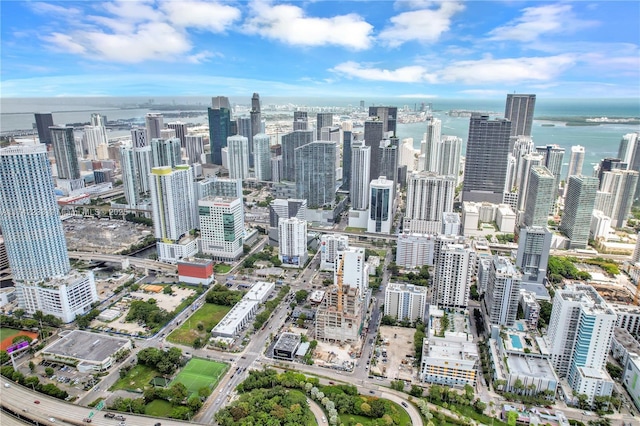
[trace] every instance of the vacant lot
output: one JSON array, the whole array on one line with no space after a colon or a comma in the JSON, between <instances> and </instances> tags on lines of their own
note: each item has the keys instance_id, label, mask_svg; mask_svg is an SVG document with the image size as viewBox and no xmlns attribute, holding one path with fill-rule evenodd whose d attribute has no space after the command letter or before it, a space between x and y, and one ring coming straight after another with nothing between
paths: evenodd
<instances>
[{"instance_id":1,"label":"vacant lot","mask_svg":"<svg viewBox=\"0 0 640 426\"><path fill-rule=\"evenodd\" d=\"M195 358L192 358L188 363L175 378L173 383L181 382L191 393L197 393L200 388L205 387L209 387L214 390L220 379L228 368L228 364Z\"/></svg>"},{"instance_id":2,"label":"vacant lot","mask_svg":"<svg viewBox=\"0 0 640 426\"><path fill-rule=\"evenodd\" d=\"M154 369L147 366L138 364L131 369L124 378L119 379L109 390L144 390L145 388L155 376L160 374Z\"/></svg>"},{"instance_id":3,"label":"vacant lot","mask_svg":"<svg viewBox=\"0 0 640 426\"><path fill-rule=\"evenodd\" d=\"M192 316L181 325L181 327L173 331L167 338L169 342L191 346L196 338L200 337L206 341L209 337L209 333L214 326L218 324L223 317L228 313L231 307L205 303L202 307L197 310ZM198 324L202 323L202 329L199 329Z\"/></svg>"},{"instance_id":4,"label":"vacant lot","mask_svg":"<svg viewBox=\"0 0 640 426\"><path fill-rule=\"evenodd\" d=\"M380 355L377 359L377 363L376 367L380 369L384 376L394 380L397 379L410 381L414 378L416 370L412 365L415 352L413 339L416 330L412 328L385 326L380 327L380 333L383 343L380 347ZM386 353L386 357L382 356L382 352Z\"/></svg>"},{"instance_id":5,"label":"vacant lot","mask_svg":"<svg viewBox=\"0 0 640 426\"><path fill-rule=\"evenodd\" d=\"M167 417L173 411L173 407L171 403L167 401L158 399L152 401L145 406L145 414L156 417Z\"/></svg>"}]
</instances>

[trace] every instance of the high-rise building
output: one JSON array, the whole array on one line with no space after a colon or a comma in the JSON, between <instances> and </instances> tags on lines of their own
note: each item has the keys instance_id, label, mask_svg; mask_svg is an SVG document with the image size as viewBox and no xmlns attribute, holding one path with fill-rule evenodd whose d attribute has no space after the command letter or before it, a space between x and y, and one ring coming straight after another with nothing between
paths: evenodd
<instances>
[{"instance_id":1,"label":"high-rise building","mask_svg":"<svg viewBox=\"0 0 640 426\"><path fill-rule=\"evenodd\" d=\"M342 180L342 184L341 189L349 191L351 183L351 175L352 153L351 145L352 143L352 132L349 130L343 130L342 135L343 135L342 156L343 154L342 163L343 175Z\"/></svg>"},{"instance_id":2,"label":"high-rise building","mask_svg":"<svg viewBox=\"0 0 640 426\"><path fill-rule=\"evenodd\" d=\"M243 180L249 177L249 157L248 138L244 136L236 135L228 137L227 141L229 169L229 177L232 179L241 179Z\"/></svg>"},{"instance_id":3,"label":"high-rise building","mask_svg":"<svg viewBox=\"0 0 640 426\"><path fill-rule=\"evenodd\" d=\"M436 168L436 173L443 175L451 175L457 178L460 172L460 162L462 143L462 139L458 137L445 135L441 139L439 150L439 156Z\"/></svg>"},{"instance_id":4,"label":"high-rise building","mask_svg":"<svg viewBox=\"0 0 640 426\"><path fill-rule=\"evenodd\" d=\"M418 164L417 159L419 156L419 151L414 148L413 138L404 138L401 142L399 149L399 156L398 163L399 167L406 167L408 173L410 173L417 170Z\"/></svg>"},{"instance_id":5,"label":"high-rise building","mask_svg":"<svg viewBox=\"0 0 640 426\"><path fill-rule=\"evenodd\" d=\"M461 244L446 244L440 248L438 256L434 261L435 265L434 278L434 303L440 307L449 308L466 308L468 304L470 288L476 261L476 252L471 248Z\"/></svg>"},{"instance_id":6,"label":"high-rise building","mask_svg":"<svg viewBox=\"0 0 640 426\"><path fill-rule=\"evenodd\" d=\"M251 101L251 109L250 113L251 127L251 134L249 138L249 144L250 166L253 167L254 165L254 136L260 133L264 132L262 128L262 118L261 111L260 98L258 93L253 93Z\"/></svg>"},{"instance_id":7,"label":"high-rise building","mask_svg":"<svg viewBox=\"0 0 640 426\"><path fill-rule=\"evenodd\" d=\"M370 163L371 147L366 145L361 141L353 141L351 151L351 177L350 192L351 208L355 210L367 210L369 203Z\"/></svg>"},{"instance_id":8,"label":"high-rise building","mask_svg":"<svg viewBox=\"0 0 640 426\"><path fill-rule=\"evenodd\" d=\"M271 162L270 139L269 135L263 133L259 133L253 136L253 151L255 174L257 180L262 181L271 181Z\"/></svg>"},{"instance_id":9,"label":"high-rise building","mask_svg":"<svg viewBox=\"0 0 640 426\"><path fill-rule=\"evenodd\" d=\"M56 163L57 175L59 179L73 180L80 179L80 170L78 161L77 152L73 127L57 126L50 127L51 139Z\"/></svg>"},{"instance_id":10,"label":"high-rise building","mask_svg":"<svg viewBox=\"0 0 640 426\"><path fill-rule=\"evenodd\" d=\"M621 159L625 163L629 165L632 170L638 170L638 168L634 168L637 164L640 159L637 153L638 147L639 132L624 134L620 142L619 147L617 158Z\"/></svg>"},{"instance_id":11,"label":"high-rise building","mask_svg":"<svg viewBox=\"0 0 640 426\"><path fill-rule=\"evenodd\" d=\"M491 324L509 327L514 325L516 318L520 296L520 288L522 276L520 272L514 267L509 258L496 255L492 260L484 300L485 308Z\"/></svg>"},{"instance_id":12,"label":"high-rise building","mask_svg":"<svg viewBox=\"0 0 640 426\"><path fill-rule=\"evenodd\" d=\"M369 208L368 217L367 232L380 233L391 233L391 228L393 220L394 188L393 181L386 179L383 175L377 179L371 181L370 186Z\"/></svg>"},{"instance_id":13,"label":"high-rise building","mask_svg":"<svg viewBox=\"0 0 640 426\"><path fill-rule=\"evenodd\" d=\"M584 147L579 145L571 146L571 155L568 168L567 179L571 176L578 175L582 175L582 172L585 155L585 151Z\"/></svg>"},{"instance_id":14,"label":"high-rise building","mask_svg":"<svg viewBox=\"0 0 640 426\"><path fill-rule=\"evenodd\" d=\"M192 182L193 174L191 167L187 165L179 165L173 169L169 166L154 167L151 171L150 182L150 187L154 232L157 242L158 260L173 263L180 259L190 257L197 253L197 243L194 238L189 241L180 241L183 237L187 236L191 230L195 229L197 225L193 207L195 203L195 196ZM179 143L179 139L175 140Z\"/></svg>"},{"instance_id":15,"label":"high-rise building","mask_svg":"<svg viewBox=\"0 0 640 426\"><path fill-rule=\"evenodd\" d=\"M244 233L244 209L242 197L208 196L198 201L198 206L200 229L200 250L204 253L213 256L214 260L225 261L237 260L243 253Z\"/></svg>"},{"instance_id":16,"label":"high-rise building","mask_svg":"<svg viewBox=\"0 0 640 426\"><path fill-rule=\"evenodd\" d=\"M284 267L293 267L298 268L303 267L308 257L307 246L307 224L306 220L301 220L295 217L289 218L284 218L280 217L278 225L279 235L279 257Z\"/></svg>"},{"instance_id":17,"label":"high-rise building","mask_svg":"<svg viewBox=\"0 0 640 426\"><path fill-rule=\"evenodd\" d=\"M147 142L157 138L162 138L161 132L164 127L162 114L156 113L147 113L145 116L145 126L147 134Z\"/></svg>"},{"instance_id":18,"label":"high-rise building","mask_svg":"<svg viewBox=\"0 0 640 426\"><path fill-rule=\"evenodd\" d=\"M106 168L103 168L99 169L94 169L93 172L94 177L94 181L96 184L105 183L109 183L113 181L113 170L111 169Z\"/></svg>"},{"instance_id":19,"label":"high-rise building","mask_svg":"<svg viewBox=\"0 0 640 426\"><path fill-rule=\"evenodd\" d=\"M456 177L436 175L432 172L414 172L407 177L406 212L403 221L403 232L412 233L425 233L432 234L439 233L442 226L442 217L445 212L452 212L456 185Z\"/></svg>"},{"instance_id":20,"label":"high-rise building","mask_svg":"<svg viewBox=\"0 0 640 426\"><path fill-rule=\"evenodd\" d=\"M186 135L185 138L185 149L189 164L202 163L202 155L204 151L203 137L198 135Z\"/></svg>"},{"instance_id":21,"label":"high-rise building","mask_svg":"<svg viewBox=\"0 0 640 426\"><path fill-rule=\"evenodd\" d=\"M309 208L318 208L329 205L335 204L336 182L335 162L337 146L335 142L316 141L299 147L295 149L295 171L296 193L297 198L307 199Z\"/></svg>"},{"instance_id":22,"label":"high-rise building","mask_svg":"<svg viewBox=\"0 0 640 426\"><path fill-rule=\"evenodd\" d=\"M269 205L270 219L270 227L277 228L281 217L286 219L294 217L305 221L307 212L307 199L273 199Z\"/></svg>"},{"instance_id":23,"label":"high-rise building","mask_svg":"<svg viewBox=\"0 0 640 426\"><path fill-rule=\"evenodd\" d=\"M102 115L98 113L92 113L90 117L90 126L106 127L107 123L107 117L106 115Z\"/></svg>"},{"instance_id":24,"label":"high-rise building","mask_svg":"<svg viewBox=\"0 0 640 426\"><path fill-rule=\"evenodd\" d=\"M270 158L270 162L271 166L271 180L276 183L281 182L283 173L283 166L282 155L278 155Z\"/></svg>"},{"instance_id":25,"label":"high-rise building","mask_svg":"<svg viewBox=\"0 0 640 426\"><path fill-rule=\"evenodd\" d=\"M211 159L213 164L222 165L222 148L227 147L227 138L233 135L231 119L231 110L228 98L220 96L212 98L212 108L208 108L209 133L211 149Z\"/></svg>"},{"instance_id":26,"label":"high-rise building","mask_svg":"<svg viewBox=\"0 0 640 426\"><path fill-rule=\"evenodd\" d=\"M369 267L365 260L365 249L362 247L352 247L346 246L339 250L335 261L334 276L334 282L337 282L339 268L342 266L341 270L343 285L358 289L358 293L362 299L365 297L368 291L369 279Z\"/></svg>"},{"instance_id":27,"label":"high-rise building","mask_svg":"<svg viewBox=\"0 0 640 426\"><path fill-rule=\"evenodd\" d=\"M421 155L424 156L424 166L423 170L438 173L439 153L441 138L441 121L440 119L429 116L426 121L427 125L427 129L424 135L424 139L421 143Z\"/></svg>"},{"instance_id":28,"label":"high-rise building","mask_svg":"<svg viewBox=\"0 0 640 426\"><path fill-rule=\"evenodd\" d=\"M399 266L410 269L420 268L425 265L430 266L434 266L435 239L434 235L411 233L401 233L398 237L395 263Z\"/></svg>"},{"instance_id":29,"label":"high-rise building","mask_svg":"<svg viewBox=\"0 0 640 426\"><path fill-rule=\"evenodd\" d=\"M565 207L559 228L561 232L569 238L569 249L577 248L583 249L587 246L589 237L591 218L594 206L598 184L597 178L579 175L569 177L565 199Z\"/></svg>"},{"instance_id":30,"label":"high-rise building","mask_svg":"<svg viewBox=\"0 0 640 426\"><path fill-rule=\"evenodd\" d=\"M546 146L536 147L536 152L543 156L544 165L554 176L555 180L555 184L556 192L559 185L561 178L561 173L565 149L555 144L551 144Z\"/></svg>"},{"instance_id":31,"label":"high-rise building","mask_svg":"<svg viewBox=\"0 0 640 426\"><path fill-rule=\"evenodd\" d=\"M519 233L518 248L516 260L516 265L522 273L522 282L543 284L547 273L547 269L552 237L552 233L544 226L537 227L536 226L522 228Z\"/></svg>"},{"instance_id":32,"label":"high-rise building","mask_svg":"<svg viewBox=\"0 0 640 426\"><path fill-rule=\"evenodd\" d=\"M611 218L611 226L616 227L625 227L627 219L630 214L638 182L639 172L634 170L616 170L604 172L600 184L600 193L609 194L611 196L606 199L611 201L607 203L598 203L598 209L602 211Z\"/></svg>"},{"instance_id":33,"label":"high-rise building","mask_svg":"<svg viewBox=\"0 0 640 426\"><path fill-rule=\"evenodd\" d=\"M94 302L98 300L93 273L79 273L71 271L63 229L54 192L53 180L45 143L31 146L11 146L0 150L0 224L15 285L18 305L28 313L33 314L37 311L60 318L64 322L72 322L77 315L86 313Z\"/></svg>"},{"instance_id":34,"label":"high-rise building","mask_svg":"<svg viewBox=\"0 0 640 426\"><path fill-rule=\"evenodd\" d=\"M162 167L167 166L174 168L182 163L181 152L181 140L177 138L164 139L158 138L156 139L151 139L152 167Z\"/></svg>"},{"instance_id":35,"label":"high-rise building","mask_svg":"<svg viewBox=\"0 0 640 426\"><path fill-rule=\"evenodd\" d=\"M338 257L338 251L343 250L349 246L348 236L335 234L322 234L320 241L320 254L321 258L320 263L320 269L327 271L335 271L336 264L336 260Z\"/></svg>"},{"instance_id":36,"label":"high-rise building","mask_svg":"<svg viewBox=\"0 0 640 426\"><path fill-rule=\"evenodd\" d=\"M504 119L489 120L489 115L473 114L470 119L468 143L467 142L462 200L480 202L485 201L497 204L502 202L506 178L510 141L511 122Z\"/></svg>"},{"instance_id":37,"label":"high-rise building","mask_svg":"<svg viewBox=\"0 0 640 426\"><path fill-rule=\"evenodd\" d=\"M505 119L512 121L511 132L511 136L523 135L527 136L531 136L531 132L535 107L536 95L534 94L508 94L507 96L505 110Z\"/></svg>"},{"instance_id":38,"label":"high-rise building","mask_svg":"<svg viewBox=\"0 0 640 426\"><path fill-rule=\"evenodd\" d=\"M135 148L139 148L147 146L151 140L147 140L147 133L145 128L136 127L131 129L132 145Z\"/></svg>"},{"instance_id":39,"label":"high-rise building","mask_svg":"<svg viewBox=\"0 0 640 426\"><path fill-rule=\"evenodd\" d=\"M108 140L105 128L100 126L84 126L82 140L82 157L87 159L96 160L97 158L97 147L102 144L107 144Z\"/></svg>"},{"instance_id":40,"label":"high-rise building","mask_svg":"<svg viewBox=\"0 0 640 426\"><path fill-rule=\"evenodd\" d=\"M640 262L640 233L639 231L636 238L636 242L634 250L632 254L631 263L634 264Z\"/></svg>"},{"instance_id":41,"label":"high-rise building","mask_svg":"<svg viewBox=\"0 0 640 426\"><path fill-rule=\"evenodd\" d=\"M553 205L554 199L556 193L555 178L549 170L543 166L535 166L531 168L528 184L524 217L523 222L524 226L545 226L548 221L549 213Z\"/></svg>"},{"instance_id":42,"label":"high-rise building","mask_svg":"<svg viewBox=\"0 0 640 426\"><path fill-rule=\"evenodd\" d=\"M242 180L238 179L225 178L221 178L214 175L206 178L206 179L194 183L196 198L201 199L207 197L217 197L242 198Z\"/></svg>"},{"instance_id":43,"label":"high-rise building","mask_svg":"<svg viewBox=\"0 0 640 426\"><path fill-rule=\"evenodd\" d=\"M397 107L370 106L369 109L369 116L370 118L374 117L383 123L383 132L389 132L394 136L396 132L397 112Z\"/></svg>"},{"instance_id":44,"label":"high-rise building","mask_svg":"<svg viewBox=\"0 0 640 426\"><path fill-rule=\"evenodd\" d=\"M384 315L393 317L400 321L406 321L413 322L417 320L424 322L427 311L427 288L404 283L389 283L386 288L385 292Z\"/></svg>"},{"instance_id":45,"label":"high-rise building","mask_svg":"<svg viewBox=\"0 0 640 426\"><path fill-rule=\"evenodd\" d=\"M524 211L526 206L527 191L531 174L531 169L536 166L544 166L543 156L537 154L532 153L526 154L522 157L522 165L519 170L518 177L516 179L518 190L518 210Z\"/></svg>"},{"instance_id":46,"label":"high-rise building","mask_svg":"<svg viewBox=\"0 0 640 426\"><path fill-rule=\"evenodd\" d=\"M298 130L282 135L281 140L283 168L283 175L281 180L290 181L295 181L296 171L295 166L295 150L304 145L314 141L315 132L311 130Z\"/></svg>"},{"instance_id":47,"label":"high-rise building","mask_svg":"<svg viewBox=\"0 0 640 426\"><path fill-rule=\"evenodd\" d=\"M294 111L293 126L293 131L300 130L308 130L308 113L305 111Z\"/></svg>"},{"instance_id":48,"label":"high-rise building","mask_svg":"<svg viewBox=\"0 0 640 426\"><path fill-rule=\"evenodd\" d=\"M371 177L380 176L380 159L381 151L379 150L380 142L385 138L384 123L374 117L365 121L364 126L364 141L367 146L371 147L370 165L369 169Z\"/></svg>"},{"instance_id":49,"label":"high-rise building","mask_svg":"<svg viewBox=\"0 0 640 426\"><path fill-rule=\"evenodd\" d=\"M167 128L175 130L175 136L180 140L182 148L186 147L186 138L188 131L187 124L179 121L175 122L167 123Z\"/></svg>"},{"instance_id":50,"label":"high-rise building","mask_svg":"<svg viewBox=\"0 0 640 426\"><path fill-rule=\"evenodd\" d=\"M54 126L53 118L51 113L34 113L35 121L39 142L45 144L51 144L51 136L49 128Z\"/></svg>"},{"instance_id":51,"label":"high-rise building","mask_svg":"<svg viewBox=\"0 0 640 426\"><path fill-rule=\"evenodd\" d=\"M127 200L127 204L132 207L140 205L143 199L149 195L149 177L151 170L151 147L147 146L140 148L135 148L121 147L121 159L122 176L125 199Z\"/></svg>"},{"instance_id":52,"label":"high-rise building","mask_svg":"<svg viewBox=\"0 0 640 426\"><path fill-rule=\"evenodd\" d=\"M322 139L322 128L327 127L333 127L333 113L317 113L316 134L316 140L322 140L326 141L330 139Z\"/></svg>"},{"instance_id":53,"label":"high-rise building","mask_svg":"<svg viewBox=\"0 0 640 426\"><path fill-rule=\"evenodd\" d=\"M583 394L587 395L587 402L591 404L596 396L611 396L614 383L606 372L606 365L617 318L615 311L609 306L593 287L586 285L569 285L555 292L547 337L551 361L559 377L566 378L576 395Z\"/></svg>"},{"instance_id":54,"label":"high-rise building","mask_svg":"<svg viewBox=\"0 0 640 426\"><path fill-rule=\"evenodd\" d=\"M398 174L398 149L399 139L395 137L388 139L384 139L380 141L379 150L379 158L380 160L379 169L380 176L385 176L394 183L394 188L399 183Z\"/></svg>"},{"instance_id":55,"label":"high-rise building","mask_svg":"<svg viewBox=\"0 0 640 426\"><path fill-rule=\"evenodd\" d=\"M525 157L530 154L535 150L535 146L530 136L516 136L511 138L513 141L513 145L512 154L515 160L515 167L514 180L510 183L509 188L515 188L517 192L522 192L523 188L523 182L528 176L529 171L526 169L527 176L524 175L525 171Z\"/></svg>"}]
</instances>

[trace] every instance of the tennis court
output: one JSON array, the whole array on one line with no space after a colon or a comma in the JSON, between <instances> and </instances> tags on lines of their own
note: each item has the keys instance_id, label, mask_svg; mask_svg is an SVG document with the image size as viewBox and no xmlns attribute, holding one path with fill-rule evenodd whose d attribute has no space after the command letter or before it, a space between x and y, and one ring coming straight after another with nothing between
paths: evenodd
<instances>
[{"instance_id":1,"label":"tennis court","mask_svg":"<svg viewBox=\"0 0 640 426\"><path fill-rule=\"evenodd\" d=\"M180 382L192 393L197 393L200 388L207 387L214 389L228 368L228 364L201 359L193 357L175 378L173 383Z\"/></svg>"}]
</instances>

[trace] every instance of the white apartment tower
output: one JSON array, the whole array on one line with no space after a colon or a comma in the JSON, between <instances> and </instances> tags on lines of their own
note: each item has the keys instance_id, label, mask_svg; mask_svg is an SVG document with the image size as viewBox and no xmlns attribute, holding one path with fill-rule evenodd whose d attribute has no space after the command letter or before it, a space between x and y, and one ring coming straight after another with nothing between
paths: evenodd
<instances>
[{"instance_id":1,"label":"white apartment tower","mask_svg":"<svg viewBox=\"0 0 640 426\"><path fill-rule=\"evenodd\" d=\"M469 300L469 292L476 262L476 252L471 248L461 244L447 244L442 246L435 262L434 285L434 301L439 307L448 308L466 308Z\"/></svg>"},{"instance_id":2,"label":"white apartment tower","mask_svg":"<svg viewBox=\"0 0 640 426\"><path fill-rule=\"evenodd\" d=\"M271 162L270 139L269 135L262 133L257 133L253 138L253 150L254 160L255 176L258 181L271 181L272 177Z\"/></svg>"},{"instance_id":3,"label":"white apartment tower","mask_svg":"<svg viewBox=\"0 0 640 426\"><path fill-rule=\"evenodd\" d=\"M349 247L348 236L344 235L330 234L325 234L321 236L320 245L321 256L320 269L327 271L334 271L336 266L336 260L338 257L338 251L343 250Z\"/></svg>"},{"instance_id":4,"label":"white apartment tower","mask_svg":"<svg viewBox=\"0 0 640 426\"><path fill-rule=\"evenodd\" d=\"M520 295L520 287L522 276L508 258L496 255L492 260L485 295L484 302L490 323L508 327L512 327L515 323Z\"/></svg>"},{"instance_id":5,"label":"white apartment tower","mask_svg":"<svg viewBox=\"0 0 640 426\"><path fill-rule=\"evenodd\" d=\"M351 145L352 152L351 163L351 175L350 192L351 208L355 210L366 210L369 205L369 195L371 146L365 145L364 141L353 141Z\"/></svg>"},{"instance_id":6,"label":"white apartment tower","mask_svg":"<svg viewBox=\"0 0 640 426\"><path fill-rule=\"evenodd\" d=\"M182 160L181 149L181 140L175 137L165 139L159 138L151 139L152 166L155 167L169 166L173 168L181 164Z\"/></svg>"},{"instance_id":7,"label":"white apartment tower","mask_svg":"<svg viewBox=\"0 0 640 426\"><path fill-rule=\"evenodd\" d=\"M303 267L308 257L307 246L307 224L306 220L301 220L295 217L285 218L280 217L278 225L279 235L279 257L284 267L290 267L299 268Z\"/></svg>"},{"instance_id":8,"label":"white apartment tower","mask_svg":"<svg viewBox=\"0 0 640 426\"><path fill-rule=\"evenodd\" d=\"M421 155L424 156L424 171L437 172L438 167L439 149L441 138L441 120L433 117L428 117L427 122L427 129L424 135L424 139L421 143Z\"/></svg>"},{"instance_id":9,"label":"white apartment tower","mask_svg":"<svg viewBox=\"0 0 640 426\"><path fill-rule=\"evenodd\" d=\"M82 140L82 145L83 149L82 156L84 158L93 160L97 160L97 147L102 144L107 144L108 140L105 128L100 126L84 126L84 130Z\"/></svg>"},{"instance_id":10,"label":"white apartment tower","mask_svg":"<svg viewBox=\"0 0 640 426\"><path fill-rule=\"evenodd\" d=\"M228 159L229 177L233 179L241 179L243 180L249 177L249 153L248 138L244 136L236 135L227 138Z\"/></svg>"},{"instance_id":11,"label":"white apartment tower","mask_svg":"<svg viewBox=\"0 0 640 426\"><path fill-rule=\"evenodd\" d=\"M430 172L415 172L408 176L406 208L406 214L404 218L403 231L411 233L425 233L432 234L439 233L442 227L442 220L444 212L452 212L455 193L456 181L456 176L443 176Z\"/></svg>"},{"instance_id":12,"label":"white apartment tower","mask_svg":"<svg viewBox=\"0 0 640 426\"><path fill-rule=\"evenodd\" d=\"M120 147L121 158L122 178L125 198L129 206L134 207L140 205L142 201L149 193L149 178L151 171L151 146L147 146L139 148Z\"/></svg>"},{"instance_id":13,"label":"white apartment tower","mask_svg":"<svg viewBox=\"0 0 640 426\"><path fill-rule=\"evenodd\" d=\"M204 146L203 137L198 135L185 135L185 146L186 154L188 158L188 164L202 163L202 155L204 152Z\"/></svg>"},{"instance_id":14,"label":"white apartment tower","mask_svg":"<svg viewBox=\"0 0 640 426\"><path fill-rule=\"evenodd\" d=\"M243 253L243 246L245 234L244 217L244 205L241 197L215 196L206 196L198 201L198 207L200 227L200 236L199 243L202 253L210 255L216 260L223 261L230 261L237 260Z\"/></svg>"},{"instance_id":15,"label":"white apartment tower","mask_svg":"<svg viewBox=\"0 0 640 426\"><path fill-rule=\"evenodd\" d=\"M334 272L334 282L337 282L337 276L338 270L342 264L343 285L347 285L353 288L357 288L359 296L362 298L367 294L369 281L368 266L365 261L365 249L361 247L346 247L337 253Z\"/></svg>"},{"instance_id":16,"label":"white apartment tower","mask_svg":"<svg viewBox=\"0 0 640 426\"><path fill-rule=\"evenodd\" d=\"M385 292L384 315L391 316L400 321L406 320L413 322L417 320L424 321L427 309L427 288L404 283L389 283L386 288Z\"/></svg>"},{"instance_id":17,"label":"white apartment tower","mask_svg":"<svg viewBox=\"0 0 640 426\"><path fill-rule=\"evenodd\" d=\"M557 190L555 178L553 174L544 166L533 166L531 170L529 178L523 223L526 226L545 226L548 221L549 213L552 208Z\"/></svg>"},{"instance_id":18,"label":"white apartment tower","mask_svg":"<svg viewBox=\"0 0 640 426\"><path fill-rule=\"evenodd\" d=\"M585 148L579 145L571 146L571 152L569 164L568 168L567 179L571 176L582 175L582 172L585 155Z\"/></svg>"},{"instance_id":19,"label":"white apartment tower","mask_svg":"<svg viewBox=\"0 0 640 426\"><path fill-rule=\"evenodd\" d=\"M401 233L398 237L397 244L396 257L395 261L398 266L410 269L420 268L425 265L430 266L434 266L435 239L434 235L413 233Z\"/></svg>"}]
</instances>

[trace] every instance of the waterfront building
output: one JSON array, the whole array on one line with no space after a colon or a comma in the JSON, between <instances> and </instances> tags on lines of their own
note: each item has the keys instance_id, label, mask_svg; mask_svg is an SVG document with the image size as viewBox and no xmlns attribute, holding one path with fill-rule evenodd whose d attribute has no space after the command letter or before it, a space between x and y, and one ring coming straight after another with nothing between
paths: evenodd
<instances>
[{"instance_id":1,"label":"waterfront building","mask_svg":"<svg viewBox=\"0 0 640 426\"><path fill-rule=\"evenodd\" d=\"M49 145L51 142L51 134L49 129L54 126L53 118L51 113L35 113L34 115L37 132L40 143Z\"/></svg>"},{"instance_id":2,"label":"waterfront building","mask_svg":"<svg viewBox=\"0 0 640 426\"><path fill-rule=\"evenodd\" d=\"M585 155L585 148L579 145L571 146L571 154L568 168L567 179L571 176L582 175L582 172Z\"/></svg>"},{"instance_id":3,"label":"waterfront building","mask_svg":"<svg viewBox=\"0 0 640 426\"><path fill-rule=\"evenodd\" d=\"M147 113L145 116L145 126L147 134L147 140L150 141L154 139L162 138L161 132L164 127L162 114L158 113Z\"/></svg>"},{"instance_id":4,"label":"waterfront building","mask_svg":"<svg viewBox=\"0 0 640 426\"><path fill-rule=\"evenodd\" d=\"M531 136L531 132L534 114L536 98L536 94L507 94L505 110L505 119L512 121L511 130L511 136L523 135L527 136Z\"/></svg>"}]
</instances>

